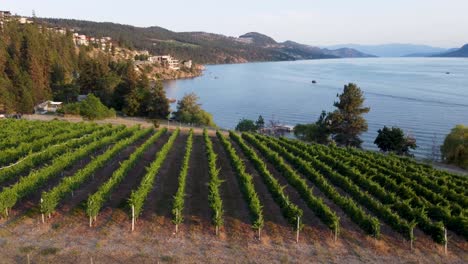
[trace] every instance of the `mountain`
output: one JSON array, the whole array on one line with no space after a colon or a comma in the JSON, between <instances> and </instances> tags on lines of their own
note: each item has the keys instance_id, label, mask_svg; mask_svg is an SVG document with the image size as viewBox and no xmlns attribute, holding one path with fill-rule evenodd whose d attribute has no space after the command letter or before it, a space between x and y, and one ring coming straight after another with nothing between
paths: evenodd
<instances>
[{"instance_id":1,"label":"mountain","mask_svg":"<svg viewBox=\"0 0 468 264\"><path fill-rule=\"evenodd\" d=\"M352 49L335 51L301 44L290 41L280 43L268 36L255 32L250 32L238 37L233 37L204 32L176 32L163 28L154 26L145 28L106 22L96 22L66 19L41 18L37 20L50 26L70 28L81 34L96 37L103 37L108 36L117 41L124 47L147 50L154 54L171 54L181 60L192 59L197 63L206 64L239 63L257 61L283 61L309 59L337 58L350 57L370 57Z\"/></svg>"},{"instance_id":2,"label":"mountain","mask_svg":"<svg viewBox=\"0 0 468 264\"><path fill-rule=\"evenodd\" d=\"M339 45L327 46L326 48L334 49L345 48L351 48L359 51L364 53L371 54L381 57L398 57L407 56L413 54L433 54L442 53L447 51L447 49L429 46L425 45L405 44L393 44L371 45L349 44Z\"/></svg>"},{"instance_id":3,"label":"mountain","mask_svg":"<svg viewBox=\"0 0 468 264\"><path fill-rule=\"evenodd\" d=\"M447 50L443 52L438 52L422 53L418 53L408 54L402 57L436 57L440 55L458 50L460 48L452 48Z\"/></svg>"},{"instance_id":4,"label":"mountain","mask_svg":"<svg viewBox=\"0 0 468 264\"><path fill-rule=\"evenodd\" d=\"M458 49L446 52L438 55L433 56L435 57L468 57L468 44L465 44L465 45Z\"/></svg>"},{"instance_id":5,"label":"mountain","mask_svg":"<svg viewBox=\"0 0 468 264\"><path fill-rule=\"evenodd\" d=\"M267 46L273 46L277 44L277 42L272 38L263 34L255 32L250 32L243 35L239 36L239 39L243 40L247 43L249 43L257 45L266 47Z\"/></svg>"}]
</instances>

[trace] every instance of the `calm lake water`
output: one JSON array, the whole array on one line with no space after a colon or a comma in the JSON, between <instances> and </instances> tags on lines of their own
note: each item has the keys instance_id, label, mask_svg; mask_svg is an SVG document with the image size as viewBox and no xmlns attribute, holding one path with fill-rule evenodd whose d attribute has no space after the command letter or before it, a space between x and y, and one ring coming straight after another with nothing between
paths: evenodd
<instances>
[{"instance_id":1,"label":"calm lake water","mask_svg":"<svg viewBox=\"0 0 468 264\"><path fill-rule=\"evenodd\" d=\"M207 66L203 76L198 78L165 82L165 86L168 97L179 99L186 93L195 92L199 97L204 109L213 114L215 122L221 127L232 129L241 118L255 119L261 114L267 120L277 120L285 124L309 123L315 121L322 110L330 111L334 110L333 104L338 93L342 92L344 84L354 82L363 90L366 100L364 104L372 109L366 116L370 130L362 135L364 148L377 149L373 143L378 129L384 126L397 126L416 137L419 148L413 152L419 157L425 157L432 152L433 140L441 144L446 134L457 124L468 124L468 59L448 58L368 58L359 59L314 60L306 61L258 63ZM317 84L312 84L311 80L316 80Z\"/></svg>"}]
</instances>

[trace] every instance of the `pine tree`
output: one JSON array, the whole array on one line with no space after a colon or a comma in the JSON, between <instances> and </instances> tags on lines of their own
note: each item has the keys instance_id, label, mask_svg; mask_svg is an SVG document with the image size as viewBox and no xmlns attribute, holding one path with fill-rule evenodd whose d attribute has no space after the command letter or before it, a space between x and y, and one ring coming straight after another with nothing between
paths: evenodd
<instances>
[{"instance_id":1,"label":"pine tree","mask_svg":"<svg viewBox=\"0 0 468 264\"><path fill-rule=\"evenodd\" d=\"M333 135L333 138L338 145L344 146L361 147L362 141L359 137L360 134L368 130L367 122L362 115L369 112L370 108L366 107L362 107L365 99L361 90L356 84L350 83L344 86L343 94L338 94L339 101L334 103L334 105L337 109L328 116L328 121L330 124L331 131Z\"/></svg>"}]
</instances>

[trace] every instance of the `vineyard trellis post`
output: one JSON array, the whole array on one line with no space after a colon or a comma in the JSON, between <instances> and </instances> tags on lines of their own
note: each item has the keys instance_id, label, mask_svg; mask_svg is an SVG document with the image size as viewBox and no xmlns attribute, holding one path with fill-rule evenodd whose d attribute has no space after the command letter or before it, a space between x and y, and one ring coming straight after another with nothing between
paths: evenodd
<instances>
[{"instance_id":1,"label":"vineyard trellis post","mask_svg":"<svg viewBox=\"0 0 468 264\"><path fill-rule=\"evenodd\" d=\"M132 226L131 231L133 232L135 228L135 208L133 204L132 205Z\"/></svg>"},{"instance_id":2,"label":"vineyard trellis post","mask_svg":"<svg viewBox=\"0 0 468 264\"><path fill-rule=\"evenodd\" d=\"M444 227L444 241L445 239L444 246L444 252L446 256L448 252L448 241L447 228Z\"/></svg>"},{"instance_id":3,"label":"vineyard trellis post","mask_svg":"<svg viewBox=\"0 0 468 264\"><path fill-rule=\"evenodd\" d=\"M92 227L92 216L90 216L89 219L89 227Z\"/></svg>"},{"instance_id":4,"label":"vineyard trellis post","mask_svg":"<svg viewBox=\"0 0 468 264\"><path fill-rule=\"evenodd\" d=\"M45 216L43 212L41 214L42 222L44 225L45 221ZM42 197L40 201L40 202L42 206L43 201Z\"/></svg>"},{"instance_id":5,"label":"vineyard trellis post","mask_svg":"<svg viewBox=\"0 0 468 264\"><path fill-rule=\"evenodd\" d=\"M296 233L296 243L300 242L299 241L299 236L300 220L300 216L297 216L297 220Z\"/></svg>"},{"instance_id":6,"label":"vineyard trellis post","mask_svg":"<svg viewBox=\"0 0 468 264\"><path fill-rule=\"evenodd\" d=\"M217 237L219 234L219 225L217 222L215 228L216 232L215 230L216 234ZM219 213L217 209L216 211L216 219L218 219L218 218Z\"/></svg>"},{"instance_id":7,"label":"vineyard trellis post","mask_svg":"<svg viewBox=\"0 0 468 264\"><path fill-rule=\"evenodd\" d=\"M178 231L178 224L176 221L175 228L175 232L177 235ZM179 212L180 211L176 210L176 219L178 219Z\"/></svg>"},{"instance_id":8,"label":"vineyard trellis post","mask_svg":"<svg viewBox=\"0 0 468 264\"><path fill-rule=\"evenodd\" d=\"M414 227L411 227L410 234L410 247L411 251L413 251L414 235Z\"/></svg>"},{"instance_id":9,"label":"vineyard trellis post","mask_svg":"<svg viewBox=\"0 0 468 264\"><path fill-rule=\"evenodd\" d=\"M338 226L335 226L334 233L334 241L336 244L338 232Z\"/></svg>"}]
</instances>

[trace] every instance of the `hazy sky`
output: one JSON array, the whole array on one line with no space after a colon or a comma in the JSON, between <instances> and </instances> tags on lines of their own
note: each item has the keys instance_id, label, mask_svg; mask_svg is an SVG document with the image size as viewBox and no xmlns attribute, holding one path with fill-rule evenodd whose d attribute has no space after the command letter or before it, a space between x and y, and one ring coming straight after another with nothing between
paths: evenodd
<instances>
[{"instance_id":1,"label":"hazy sky","mask_svg":"<svg viewBox=\"0 0 468 264\"><path fill-rule=\"evenodd\" d=\"M17 14L31 16L33 8L39 17L51 17L72 18L96 21L106 21L139 26L160 26L175 31L203 31L233 36L238 36L250 31L256 31L267 34L279 41L290 40L313 45L325 45L351 43L366 44L395 43L406 43L425 44L443 47L458 47L468 42L468 0L233 0L229 1L217 0L97 0L1 0L0 10L9 10Z\"/></svg>"}]
</instances>

